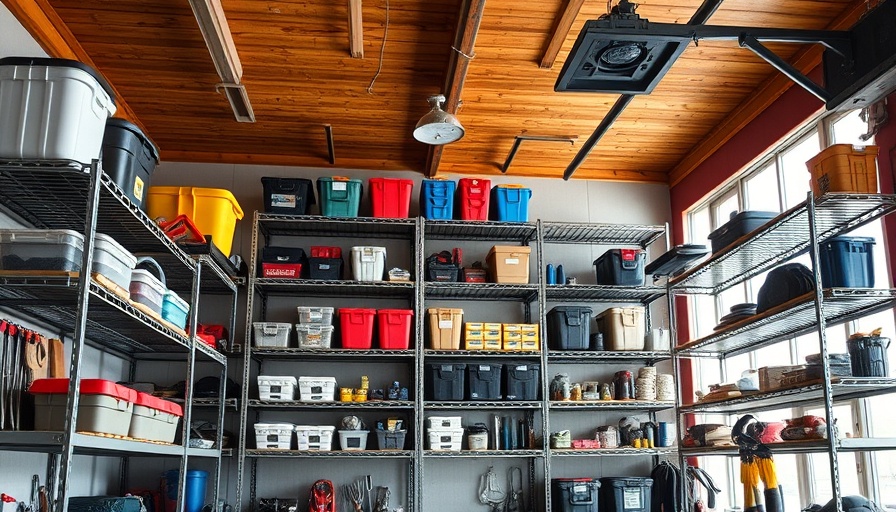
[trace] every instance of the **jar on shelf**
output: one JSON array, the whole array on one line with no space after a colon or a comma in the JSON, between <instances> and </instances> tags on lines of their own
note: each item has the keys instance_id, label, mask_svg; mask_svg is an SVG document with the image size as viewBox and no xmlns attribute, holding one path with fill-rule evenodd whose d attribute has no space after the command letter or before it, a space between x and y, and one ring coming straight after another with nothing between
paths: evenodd
<instances>
[{"instance_id":1,"label":"jar on shelf","mask_svg":"<svg viewBox=\"0 0 896 512\"><path fill-rule=\"evenodd\" d=\"M571 392L572 386L570 380L569 375L565 373L561 373L556 375L551 382L550 387L551 400L560 401L567 401L571 400Z\"/></svg>"}]
</instances>

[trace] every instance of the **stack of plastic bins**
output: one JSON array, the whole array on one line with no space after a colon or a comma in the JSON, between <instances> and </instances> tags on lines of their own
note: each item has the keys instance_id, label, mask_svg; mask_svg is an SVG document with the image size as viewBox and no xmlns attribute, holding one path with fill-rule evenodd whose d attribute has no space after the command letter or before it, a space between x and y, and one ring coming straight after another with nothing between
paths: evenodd
<instances>
[{"instance_id":1,"label":"stack of plastic bins","mask_svg":"<svg viewBox=\"0 0 896 512\"><path fill-rule=\"evenodd\" d=\"M299 323L295 326L299 348L322 349L327 349L331 348L332 340L332 336L334 329L332 322L334 307L307 307L299 306L297 309L299 319Z\"/></svg>"}]
</instances>

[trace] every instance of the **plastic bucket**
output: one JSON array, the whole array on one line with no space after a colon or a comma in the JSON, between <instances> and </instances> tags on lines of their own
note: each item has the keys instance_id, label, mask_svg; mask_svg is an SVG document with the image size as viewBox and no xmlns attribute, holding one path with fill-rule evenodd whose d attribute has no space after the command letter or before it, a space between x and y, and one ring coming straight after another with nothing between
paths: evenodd
<instances>
[{"instance_id":1,"label":"plastic bucket","mask_svg":"<svg viewBox=\"0 0 896 512\"><path fill-rule=\"evenodd\" d=\"M185 488L184 512L200 512L205 503L205 499L207 486L208 472L201 470L188 470L186 475ZM164 500L169 505L165 505L167 510L175 510L177 497L179 470L170 470L165 472L163 476L165 493Z\"/></svg>"},{"instance_id":2,"label":"plastic bucket","mask_svg":"<svg viewBox=\"0 0 896 512\"><path fill-rule=\"evenodd\" d=\"M850 357L852 375L858 377L888 377L888 368L887 349L890 343L890 338L874 337L863 337L847 340L847 346Z\"/></svg>"}]
</instances>

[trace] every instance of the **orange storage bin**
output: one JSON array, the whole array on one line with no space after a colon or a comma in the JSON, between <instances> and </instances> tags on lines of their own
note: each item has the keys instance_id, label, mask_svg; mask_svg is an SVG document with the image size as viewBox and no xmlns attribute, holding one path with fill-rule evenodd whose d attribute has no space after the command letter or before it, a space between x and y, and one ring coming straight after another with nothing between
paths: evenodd
<instances>
[{"instance_id":1,"label":"orange storage bin","mask_svg":"<svg viewBox=\"0 0 896 512\"><path fill-rule=\"evenodd\" d=\"M866 193L876 193L878 189L876 161L878 152L878 146L870 145L862 147L849 144L835 144L823 150L806 163L811 176L810 185L815 197L831 192Z\"/></svg>"}]
</instances>

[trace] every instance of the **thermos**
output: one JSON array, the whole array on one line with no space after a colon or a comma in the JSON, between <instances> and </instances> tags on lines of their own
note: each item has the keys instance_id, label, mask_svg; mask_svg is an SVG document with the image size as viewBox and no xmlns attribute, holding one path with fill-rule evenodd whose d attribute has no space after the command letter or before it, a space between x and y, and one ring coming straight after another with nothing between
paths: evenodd
<instances>
[{"instance_id":1,"label":"thermos","mask_svg":"<svg viewBox=\"0 0 896 512\"><path fill-rule=\"evenodd\" d=\"M551 285L556 284L556 275L554 265L549 263L546 267L546 274L545 278L546 280L546 284Z\"/></svg>"},{"instance_id":2,"label":"thermos","mask_svg":"<svg viewBox=\"0 0 896 512\"><path fill-rule=\"evenodd\" d=\"M565 274L562 263L561 265L557 265L556 270L556 283L561 285L566 284L566 279Z\"/></svg>"}]
</instances>

